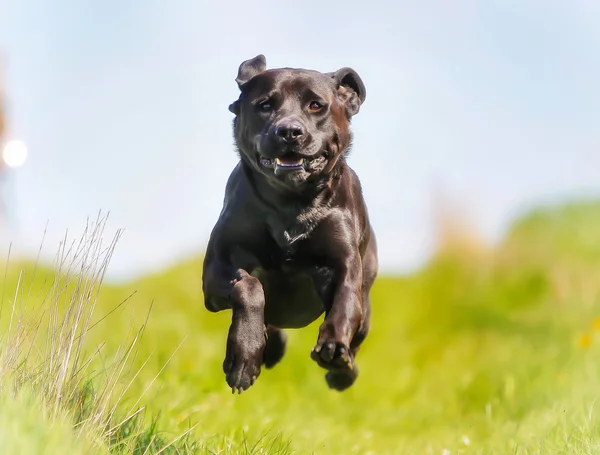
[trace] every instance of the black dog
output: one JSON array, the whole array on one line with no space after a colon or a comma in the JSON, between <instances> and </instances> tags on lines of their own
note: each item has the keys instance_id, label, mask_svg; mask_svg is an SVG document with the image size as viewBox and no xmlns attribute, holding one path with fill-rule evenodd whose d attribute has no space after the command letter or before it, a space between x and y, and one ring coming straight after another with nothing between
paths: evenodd
<instances>
[{"instance_id":1,"label":"black dog","mask_svg":"<svg viewBox=\"0 0 600 455\"><path fill-rule=\"evenodd\" d=\"M286 68L267 70L265 56L259 55L240 64L237 80L241 95L229 108L235 115L233 129L240 160L228 179L221 214L211 234L203 266L203 289L206 308L213 312L232 308L232 320L223 367L227 381L233 392L248 389L260 374L262 364L269 368L279 362L285 352L286 336L282 329L304 327L326 312L311 358L328 371L325 378L332 389L343 390L352 385L359 373L353 360L370 327L370 291L378 270L376 241L370 225L359 179L345 161L351 143L350 120L358 111L366 96L363 82L354 70L347 67L331 73Z\"/></svg>"}]
</instances>

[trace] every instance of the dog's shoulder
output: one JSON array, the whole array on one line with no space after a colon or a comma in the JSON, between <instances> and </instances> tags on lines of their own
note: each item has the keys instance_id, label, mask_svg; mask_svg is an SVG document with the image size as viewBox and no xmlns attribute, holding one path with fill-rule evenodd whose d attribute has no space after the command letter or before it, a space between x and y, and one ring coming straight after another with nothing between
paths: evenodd
<instances>
[{"instance_id":1,"label":"dog's shoulder","mask_svg":"<svg viewBox=\"0 0 600 455\"><path fill-rule=\"evenodd\" d=\"M222 238L226 238L238 236L246 237L249 232L256 235L256 228L264 223L257 214L257 208L251 196L253 192L240 163L238 163L231 173L227 181L221 210L215 227L213 231L219 231ZM246 235L242 235L245 231Z\"/></svg>"}]
</instances>

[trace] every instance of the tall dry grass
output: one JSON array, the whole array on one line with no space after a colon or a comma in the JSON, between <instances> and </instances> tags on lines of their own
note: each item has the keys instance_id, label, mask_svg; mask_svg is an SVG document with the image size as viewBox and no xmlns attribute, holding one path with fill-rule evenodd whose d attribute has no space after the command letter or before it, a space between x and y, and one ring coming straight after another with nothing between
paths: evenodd
<instances>
[{"instance_id":1,"label":"tall dry grass","mask_svg":"<svg viewBox=\"0 0 600 455\"><path fill-rule=\"evenodd\" d=\"M190 430L170 442L161 440L153 424L144 418L144 407L140 405L143 396L156 380L156 376L132 405L125 407L122 399L149 360L145 359L136 371L133 367L146 324L122 335L122 344L113 353L105 353L104 344L91 348L86 342L87 335L99 326L108 315L97 317L95 309L109 264L122 231L117 231L108 242L104 241L107 216L99 215L96 220L88 222L84 231L78 239L70 240L66 234L58 249L53 271L43 278L42 292L34 293L32 283L39 279L39 255L33 270L20 269L15 289L7 289L6 271L2 296L0 302L0 327L4 328L0 335L0 395L15 397L25 389L39 399L50 418L64 416L71 420L77 438L86 438L97 448L107 449L113 453L157 454L167 452L178 443L177 453L185 453L192 448L186 437ZM127 299L115 305L112 311L126 303ZM9 253L6 270L12 267Z\"/></svg>"}]
</instances>

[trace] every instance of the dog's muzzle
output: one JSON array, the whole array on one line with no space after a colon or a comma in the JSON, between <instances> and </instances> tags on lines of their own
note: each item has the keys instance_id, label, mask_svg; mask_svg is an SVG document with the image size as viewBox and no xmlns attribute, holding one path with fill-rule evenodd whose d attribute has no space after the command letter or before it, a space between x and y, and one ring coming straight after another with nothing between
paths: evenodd
<instances>
[{"instance_id":1,"label":"dog's muzzle","mask_svg":"<svg viewBox=\"0 0 600 455\"><path fill-rule=\"evenodd\" d=\"M287 154L281 157L271 158L260 156L259 161L261 166L267 168L274 170L275 175L285 172L297 171L302 170L309 172L315 170L327 160L326 151L315 156L308 157L295 154Z\"/></svg>"}]
</instances>

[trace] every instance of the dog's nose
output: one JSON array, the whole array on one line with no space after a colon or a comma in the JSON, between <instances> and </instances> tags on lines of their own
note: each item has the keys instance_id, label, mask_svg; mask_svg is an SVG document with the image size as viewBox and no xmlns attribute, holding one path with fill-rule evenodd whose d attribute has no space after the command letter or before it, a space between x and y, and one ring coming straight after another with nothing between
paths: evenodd
<instances>
[{"instance_id":1,"label":"dog's nose","mask_svg":"<svg viewBox=\"0 0 600 455\"><path fill-rule=\"evenodd\" d=\"M279 137L286 142L295 142L299 141L304 134L304 128L299 123L295 122L285 122L277 126L275 130L275 134Z\"/></svg>"}]
</instances>

